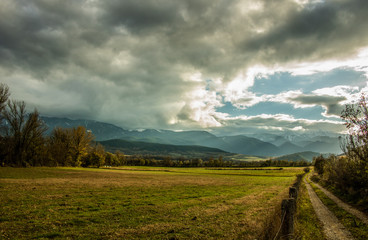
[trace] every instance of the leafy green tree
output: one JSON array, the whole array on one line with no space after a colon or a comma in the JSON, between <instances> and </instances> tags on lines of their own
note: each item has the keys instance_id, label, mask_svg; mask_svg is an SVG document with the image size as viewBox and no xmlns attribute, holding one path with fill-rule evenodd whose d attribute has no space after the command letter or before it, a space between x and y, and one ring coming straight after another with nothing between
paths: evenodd
<instances>
[{"instance_id":1,"label":"leafy green tree","mask_svg":"<svg viewBox=\"0 0 368 240\"><path fill-rule=\"evenodd\" d=\"M213 158L214 157L210 157L210 158L207 163L207 166L212 167L216 166L215 165L215 162Z\"/></svg>"},{"instance_id":2,"label":"leafy green tree","mask_svg":"<svg viewBox=\"0 0 368 240\"><path fill-rule=\"evenodd\" d=\"M124 154L125 153L123 153L118 150L115 152L115 156L117 157L118 161L119 162L117 166L122 166L127 164L126 158Z\"/></svg>"},{"instance_id":3,"label":"leafy green tree","mask_svg":"<svg viewBox=\"0 0 368 240\"><path fill-rule=\"evenodd\" d=\"M101 144L95 144L95 145L89 153L83 156L83 161L84 159L82 166L89 166L100 167L104 165L105 165L105 161L106 155L104 148Z\"/></svg>"},{"instance_id":4,"label":"leafy green tree","mask_svg":"<svg viewBox=\"0 0 368 240\"><path fill-rule=\"evenodd\" d=\"M198 167L202 167L203 165L203 160L202 159L198 159L197 165Z\"/></svg>"},{"instance_id":5,"label":"leafy green tree","mask_svg":"<svg viewBox=\"0 0 368 240\"><path fill-rule=\"evenodd\" d=\"M171 158L170 156L166 156L163 161L163 165L168 167L172 167L174 164L174 163Z\"/></svg>"},{"instance_id":6,"label":"leafy green tree","mask_svg":"<svg viewBox=\"0 0 368 240\"><path fill-rule=\"evenodd\" d=\"M142 157L139 161L139 165L142 166L143 166L147 163L146 162Z\"/></svg>"},{"instance_id":7,"label":"leafy green tree","mask_svg":"<svg viewBox=\"0 0 368 240\"><path fill-rule=\"evenodd\" d=\"M118 157L116 154L113 154L109 152L106 152L105 159L105 165L110 166L119 166L120 164Z\"/></svg>"},{"instance_id":8,"label":"leafy green tree","mask_svg":"<svg viewBox=\"0 0 368 240\"><path fill-rule=\"evenodd\" d=\"M324 167L326 163L326 159L321 155L313 158L314 168L317 173L321 175L324 173Z\"/></svg>"}]
</instances>

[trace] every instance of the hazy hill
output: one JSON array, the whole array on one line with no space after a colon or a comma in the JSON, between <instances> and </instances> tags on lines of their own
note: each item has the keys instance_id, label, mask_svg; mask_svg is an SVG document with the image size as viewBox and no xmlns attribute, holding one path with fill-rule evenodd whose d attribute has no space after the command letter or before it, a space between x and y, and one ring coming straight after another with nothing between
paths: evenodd
<instances>
[{"instance_id":1,"label":"hazy hill","mask_svg":"<svg viewBox=\"0 0 368 240\"><path fill-rule=\"evenodd\" d=\"M120 138L128 135L129 131L123 129L112 124L95 121L89 120L73 120L66 118L46 117L42 116L41 118L46 124L48 128L47 134L50 134L55 127L69 128L79 126L83 126L87 129L92 131L96 138L96 140L103 140Z\"/></svg>"},{"instance_id":2,"label":"hazy hill","mask_svg":"<svg viewBox=\"0 0 368 240\"><path fill-rule=\"evenodd\" d=\"M141 131L130 131L129 134L131 140L136 139L134 140L143 141L157 143L169 144L184 145L203 145L207 142L217 138L216 136L205 131L181 131L179 132L167 130L160 130L148 129Z\"/></svg>"},{"instance_id":3,"label":"hazy hill","mask_svg":"<svg viewBox=\"0 0 368 240\"><path fill-rule=\"evenodd\" d=\"M215 145L218 148L223 149L230 152L244 154L262 156L278 156L279 149L274 145L270 143L264 142L258 139L254 138L247 137L245 136L239 135L237 136L233 136L223 137L219 137Z\"/></svg>"},{"instance_id":4,"label":"hazy hill","mask_svg":"<svg viewBox=\"0 0 368 240\"><path fill-rule=\"evenodd\" d=\"M280 155L296 153L301 152L305 150L304 148L296 145L288 141L279 146L279 153Z\"/></svg>"},{"instance_id":5,"label":"hazy hill","mask_svg":"<svg viewBox=\"0 0 368 240\"><path fill-rule=\"evenodd\" d=\"M221 156L228 155L229 153L219 149L199 146L179 145L174 145L142 142L128 141L120 139L114 139L112 140L100 141L101 144L109 151L113 152L117 150L129 155L137 154L141 154L143 155L147 154L154 155L164 155L192 157L216 157Z\"/></svg>"},{"instance_id":6,"label":"hazy hill","mask_svg":"<svg viewBox=\"0 0 368 240\"><path fill-rule=\"evenodd\" d=\"M323 136L319 136L321 137L316 137L312 139L311 140L304 148L307 150L319 152L324 153L335 153L339 154L343 152L342 151L340 145L340 141L336 138L329 137Z\"/></svg>"},{"instance_id":7,"label":"hazy hill","mask_svg":"<svg viewBox=\"0 0 368 240\"><path fill-rule=\"evenodd\" d=\"M308 162L312 162L314 157L321 155L321 154L316 152L306 151L307 152L302 152L286 155L281 156L273 159L274 160L280 160L295 161L299 161L303 160Z\"/></svg>"}]
</instances>

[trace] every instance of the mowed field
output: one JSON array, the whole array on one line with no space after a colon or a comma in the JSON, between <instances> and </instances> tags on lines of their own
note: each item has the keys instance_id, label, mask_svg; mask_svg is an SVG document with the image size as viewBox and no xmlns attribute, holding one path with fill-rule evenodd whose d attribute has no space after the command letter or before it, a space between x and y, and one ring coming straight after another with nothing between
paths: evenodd
<instances>
[{"instance_id":1,"label":"mowed field","mask_svg":"<svg viewBox=\"0 0 368 240\"><path fill-rule=\"evenodd\" d=\"M249 170L227 169L183 168L126 167L117 169L50 168L0 168L0 239L148 239L254 239L260 236L273 217L275 210L280 207L281 199L287 195L289 186L295 181L296 175L302 172L302 168L285 168L281 170Z\"/></svg>"}]
</instances>

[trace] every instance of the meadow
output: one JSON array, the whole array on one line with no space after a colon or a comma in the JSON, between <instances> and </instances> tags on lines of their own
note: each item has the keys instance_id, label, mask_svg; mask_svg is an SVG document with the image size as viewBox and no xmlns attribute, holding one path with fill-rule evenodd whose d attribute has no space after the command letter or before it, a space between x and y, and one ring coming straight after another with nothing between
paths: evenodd
<instances>
[{"instance_id":1,"label":"meadow","mask_svg":"<svg viewBox=\"0 0 368 240\"><path fill-rule=\"evenodd\" d=\"M289 186L296 180L296 175L302 173L302 168L267 169L257 170L234 169L179 168L127 167L110 169L84 168L0 168L0 233L2 239L253 239L262 237L280 205L281 199L287 196Z\"/></svg>"}]
</instances>

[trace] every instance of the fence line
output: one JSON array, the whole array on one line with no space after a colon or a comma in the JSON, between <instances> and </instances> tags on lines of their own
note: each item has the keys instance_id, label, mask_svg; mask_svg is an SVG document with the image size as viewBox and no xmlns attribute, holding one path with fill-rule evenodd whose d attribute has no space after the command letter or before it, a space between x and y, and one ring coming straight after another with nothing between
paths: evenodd
<instances>
[{"instance_id":1,"label":"fence line","mask_svg":"<svg viewBox=\"0 0 368 240\"><path fill-rule=\"evenodd\" d=\"M275 237L274 236L274 240L278 239L280 233L281 231L281 235L280 238L290 240L288 239L293 239L294 235L294 217L296 213L297 207L297 201L299 188L301 181L303 178L305 174L301 174L297 176L297 180L293 185L293 186L289 188L289 198L283 199L282 202L281 206L282 214L282 219L280 227Z\"/></svg>"}]
</instances>

